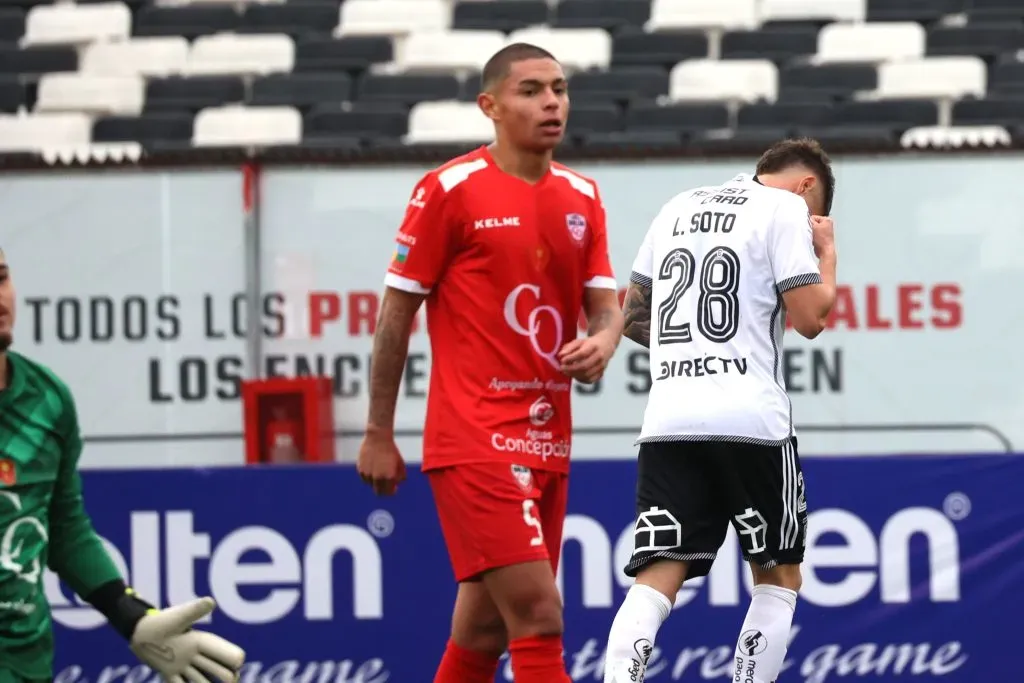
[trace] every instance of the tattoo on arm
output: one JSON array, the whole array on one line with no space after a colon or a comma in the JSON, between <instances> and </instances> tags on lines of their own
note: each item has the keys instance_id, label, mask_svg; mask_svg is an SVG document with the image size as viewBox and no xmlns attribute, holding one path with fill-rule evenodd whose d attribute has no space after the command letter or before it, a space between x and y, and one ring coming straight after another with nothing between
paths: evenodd
<instances>
[{"instance_id":1,"label":"tattoo on arm","mask_svg":"<svg viewBox=\"0 0 1024 683\"><path fill-rule=\"evenodd\" d=\"M413 319L423 297L389 289L384 295L373 341L370 381L368 421L370 425L392 430L400 385L408 353L409 340Z\"/></svg>"},{"instance_id":2,"label":"tattoo on arm","mask_svg":"<svg viewBox=\"0 0 1024 683\"><path fill-rule=\"evenodd\" d=\"M625 319L624 336L645 347L650 348L650 331L652 311L652 288L631 282L625 296L623 310Z\"/></svg>"}]
</instances>

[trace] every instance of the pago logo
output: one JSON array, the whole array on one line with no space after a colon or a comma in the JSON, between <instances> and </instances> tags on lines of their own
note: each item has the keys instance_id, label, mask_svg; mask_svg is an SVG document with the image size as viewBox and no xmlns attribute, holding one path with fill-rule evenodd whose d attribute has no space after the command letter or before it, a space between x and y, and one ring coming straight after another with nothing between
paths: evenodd
<instances>
[{"instance_id":1,"label":"pago logo","mask_svg":"<svg viewBox=\"0 0 1024 683\"><path fill-rule=\"evenodd\" d=\"M897 511L885 521L878 534L857 514L841 508L822 509L809 514L807 540L800 600L824 607L844 607L866 600L875 590L881 603L909 603L911 599L911 539L921 537L927 541L929 562L927 599L933 602L957 602L961 595L959 536L951 518L934 508L913 507ZM576 543L580 549L579 575L573 577L574 588L569 595L581 597L584 608L607 608L617 606L621 594L634 582L622 572L633 551L635 527L628 521L618 533L610 534L600 522L586 515L568 515L564 527L563 544ZM706 600L710 606L737 606L746 602L753 583L731 525L727 540L720 550L709 576L689 581L676 596L675 607L680 607L696 599L706 584ZM558 569L558 586L565 586L565 566L563 562ZM828 570L828 582L819 577L820 570ZM747 591L740 590L742 581Z\"/></svg>"},{"instance_id":2,"label":"pago logo","mask_svg":"<svg viewBox=\"0 0 1024 683\"><path fill-rule=\"evenodd\" d=\"M382 556L377 539L392 535L395 520L384 510L371 513L366 528L348 524L334 524L317 529L308 539L289 538L270 526L242 526L215 540L208 533L195 529L196 518L191 511L135 511L130 514L130 537L126 547L116 547L106 539L102 541L118 568L141 596L158 605L182 603L197 598L197 584L217 601L219 614L242 624L266 624L283 619L299 608L307 621L328 621L336 618L336 592L343 591L338 602L350 603L354 619L382 619L383 613ZM67 598L56 575L48 570L44 575L45 590L56 622L71 629L92 629L106 623L105 618L81 600ZM334 565L339 554L352 562L352 584L338 587L334 581ZM243 587L266 586L257 597ZM249 556L255 552L267 559L254 563ZM197 574L197 564L204 569L202 575Z\"/></svg>"},{"instance_id":3,"label":"pago logo","mask_svg":"<svg viewBox=\"0 0 1024 683\"><path fill-rule=\"evenodd\" d=\"M563 321L557 309L553 306L540 303L541 290L539 286L525 283L514 288L507 297L504 304L504 316L507 323L515 333L528 339L534 351L554 368L559 369L561 364L556 356L563 343ZM532 300L535 304L525 316L525 320L520 318L519 301L524 292L532 296ZM542 336L545 327L550 330L552 334Z\"/></svg>"}]
</instances>

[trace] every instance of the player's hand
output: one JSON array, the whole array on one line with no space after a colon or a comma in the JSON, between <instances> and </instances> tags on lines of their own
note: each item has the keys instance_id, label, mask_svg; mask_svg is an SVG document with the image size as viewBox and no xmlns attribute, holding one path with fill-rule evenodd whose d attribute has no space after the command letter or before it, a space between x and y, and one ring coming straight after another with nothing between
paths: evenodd
<instances>
[{"instance_id":1,"label":"player's hand","mask_svg":"<svg viewBox=\"0 0 1024 683\"><path fill-rule=\"evenodd\" d=\"M377 495L390 496L396 492L399 484L406 479L405 463L394 441L393 434L388 434L378 431L369 430L360 447L357 465L358 472L365 483L370 484Z\"/></svg>"},{"instance_id":2,"label":"player's hand","mask_svg":"<svg viewBox=\"0 0 1024 683\"><path fill-rule=\"evenodd\" d=\"M162 610L152 610L138 622L130 640L131 651L147 666L155 671L168 683L234 683L245 660L246 654L242 648L212 633L192 630L194 624L214 610L216 604L212 598L205 597Z\"/></svg>"},{"instance_id":3,"label":"player's hand","mask_svg":"<svg viewBox=\"0 0 1024 683\"><path fill-rule=\"evenodd\" d=\"M562 347L558 355L562 372L578 381L589 384L596 382L601 378L616 348L614 342L610 341L605 334L598 334L593 336L572 340Z\"/></svg>"},{"instance_id":4,"label":"player's hand","mask_svg":"<svg viewBox=\"0 0 1024 683\"><path fill-rule=\"evenodd\" d=\"M816 256L820 257L824 254L834 251L835 246L834 241L834 223L831 218L822 216L811 216L810 220L812 232L812 242Z\"/></svg>"}]
</instances>

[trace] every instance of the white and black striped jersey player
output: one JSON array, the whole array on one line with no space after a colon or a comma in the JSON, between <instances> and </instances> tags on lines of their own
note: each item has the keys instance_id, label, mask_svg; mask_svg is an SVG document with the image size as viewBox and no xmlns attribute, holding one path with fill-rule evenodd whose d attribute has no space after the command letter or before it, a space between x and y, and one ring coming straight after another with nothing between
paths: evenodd
<instances>
[{"instance_id":1,"label":"white and black striped jersey player","mask_svg":"<svg viewBox=\"0 0 1024 683\"><path fill-rule=\"evenodd\" d=\"M783 334L788 316L799 333L811 339L822 331L835 299L836 257L829 215L835 184L828 158L814 140L787 140L772 147L759 160L755 175L739 175L721 184L690 189L669 200L654 219L637 253L625 302L626 336L650 349L652 385L639 438L637 513L634 550L625 571L636 579L613 624L609 641L604 683L640 682L657 632L684 580L707 574L732 523L754 574L753 600L735 650L735 679L752 683L774 682L783 663L799 587L805 540L806 501L790 402L782 376Z\"/></svg>"}]
</instances>

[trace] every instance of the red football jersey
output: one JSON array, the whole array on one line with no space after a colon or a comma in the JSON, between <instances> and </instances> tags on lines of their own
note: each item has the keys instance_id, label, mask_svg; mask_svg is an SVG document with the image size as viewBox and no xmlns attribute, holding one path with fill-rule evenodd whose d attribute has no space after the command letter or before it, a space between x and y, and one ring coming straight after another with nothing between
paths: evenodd
<instances>
[{"instance_id":1,"label":"red football jersey","mask_svg":"<svg viewBox=\"0 0 1024 683\"><path fill-rule=\"evenodd\" d=\"M385 282L389 287L426 295L427 325L431 340L432 362L424 440L423 470L465 463L502 461L556 471L567 471L571 445L571 379L561 372L557 354L564 344L575 338L585 287L616 288L608 253L605 215L596 183L556 163L535 186L499 170L485 146L427 173L413 191Z\"/></svg>"}]
</instances>

